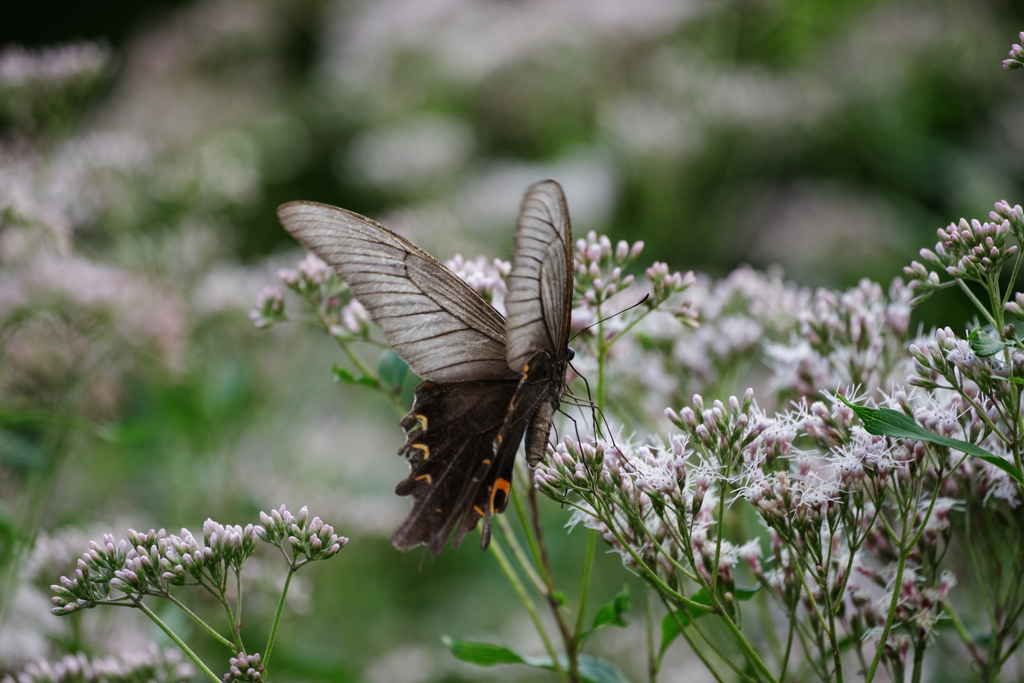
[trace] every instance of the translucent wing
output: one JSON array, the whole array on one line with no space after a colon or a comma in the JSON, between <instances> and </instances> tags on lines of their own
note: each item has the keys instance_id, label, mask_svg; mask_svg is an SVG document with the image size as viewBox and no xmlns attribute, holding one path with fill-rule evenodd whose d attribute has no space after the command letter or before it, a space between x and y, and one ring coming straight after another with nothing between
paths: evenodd
<instances>
[{"instance_id":1,"label":"translucent wing","mask_svg":"<svg viewBox=\"0 0 1024 683\"><path fill-rule=\"evenodd\" d=\"M459 278L435 259L408 241L372 220L346 210L314 202L290 202L279 207L278 214L283 225L301 244L332 266L383 331L386 340L420 377L439 382L516 378L507 364L505 322L500 314Z\"/></svg>"},{"instance_id":2,"label":"translucent wing","mask_svg":"<svg viewBox=\"0 0 1024 683\"><path fill-rule=\"evenodd\" d=\"M508 293L505 299L508 367L521 373L525 365L537 351L548 351L554 360L564 358L567 348L573 288L571 230L566 202L560 185L552 179L533 184L528 190L521 205L511 270L508 280Z\"/></svg>"}]
</instances>

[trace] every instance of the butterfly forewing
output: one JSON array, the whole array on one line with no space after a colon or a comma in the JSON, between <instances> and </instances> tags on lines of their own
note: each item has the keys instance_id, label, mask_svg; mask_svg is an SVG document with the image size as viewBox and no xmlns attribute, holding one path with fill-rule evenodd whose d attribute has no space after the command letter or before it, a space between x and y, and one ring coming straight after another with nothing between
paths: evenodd
<instances>
[{"instance_id":1,"label":"butterfly forewing","mask_svg":"<svg viewBox=\"0 0 1024 683\"><path fill-rule=\"evenodd\" d=\"M292 202L279 207L278 214L283 225L303 245L332 266L383 331L386 340L420 377L440 382L512 378L518 376L507 368L504 322L500 314L465 283L431 256L395 233L369 219L336 207L310 202Z\"/></svg>"},{"instance_id":2,"label":"butterfly forewing","mask_svg":"<svg viewBox=\"0 0 1024 683\"><path fill-rule=\"evenodd\" d=\"M565 389L564 380L568 358L568 341L573 288L573 265L571 228L565 197L558 183L549 180L531 185L524 198L520 211L512 267L508 282L506 334L508 339L508 365L522 374L521 386L513 401L516 407L510 414L510 421L516 413L524 414L529 423L526 432L526 458L529 465L535 466L544 456L555 410Z\"/></svg>"},{"instance_id":3,"label":"butterfly forewing","mask_svg":"<svg viewBox=\"0 0 1024 683\"><path fill-rule=\"evenodd\" d=\"M572 260L571 229L564 195L558 183L548 180L532 185L527 192L521 206L515 242L515 248L505 301L508 365L520 373L531 356L538 351L547 351L557 358L563 357L567 348L572 297Z\"/></svg>"}]
</instances>

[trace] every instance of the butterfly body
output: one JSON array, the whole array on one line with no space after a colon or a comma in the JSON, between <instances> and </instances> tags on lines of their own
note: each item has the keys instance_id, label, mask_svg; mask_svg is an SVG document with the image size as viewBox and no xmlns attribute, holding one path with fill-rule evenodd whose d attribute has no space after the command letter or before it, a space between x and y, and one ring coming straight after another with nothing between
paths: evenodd
<instances>
[{"instance_id":1,"label":"butterfly body","mask_svg":"<svg viewBox=\"0 0 1024 683\"><path fill-rule=\"evenodd\" d=\"M404 550L423 543L436 555L451 535L455 546L483 518L485 526L482 546L489 540L489 517L505 510L509 498L516 452L526 436L526 460L532 467L543 457L555 411L565 390L565 375L571 351L567 348L572 291L572 238L565 198L556 181L544 181L529 187L521 206L505 305L507 319L448 269L407 240L371 220L346 210L310 202L293 202L279 207L279 218L297 240L333 267L384 333L386 340L424 381L415 390L413 407L401 422L407 441L400 451L410 464L410 475L396 486L396 493L414 498L411 513L391 538L392 545Z\"/></svg>"}]
</instances>

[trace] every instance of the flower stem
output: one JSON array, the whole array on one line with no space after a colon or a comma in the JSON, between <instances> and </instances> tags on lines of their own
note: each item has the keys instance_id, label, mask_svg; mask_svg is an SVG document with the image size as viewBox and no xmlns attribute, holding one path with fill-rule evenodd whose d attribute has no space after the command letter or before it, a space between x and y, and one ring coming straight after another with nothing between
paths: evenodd
<instances>
[{"instance_id":1,"label":"flower stem","mask_svg":"<svg viewBox=\"0 0 1024 683\"><path fill-rule=\"evenodd\" d=\"M279 601L268 640L262 659L264 671L268 671L269 664L285 603L291 580L298 567L292 565L289 569Z\"/></svg>"},{"instance_id":2,"label":"flower stem","mask_svg":"<svg viewBox=\"0 0 1024 683\"><path fill-rule=\"evenodd\" d=\"M221 683L221 681L189 647L178 637L170 627L166 624L150 609L142 601L136 601L136 606L152 620L207 677L215 683Z\"/></svg>"},{"instance_id":3,"label":"flower stem","mask_svg":"<svg viewBox=\"0 0 1024 683\"><path fill-rule=\"evenodd\" d=\"M528 613L547 652L552 661L555 671L563 683L569 680L565 672L562 668L557 654L537 611L525 588L508 559L497 539L492 538L489 549L494 556L510 584Z\"/></svg>"}]
</instances>

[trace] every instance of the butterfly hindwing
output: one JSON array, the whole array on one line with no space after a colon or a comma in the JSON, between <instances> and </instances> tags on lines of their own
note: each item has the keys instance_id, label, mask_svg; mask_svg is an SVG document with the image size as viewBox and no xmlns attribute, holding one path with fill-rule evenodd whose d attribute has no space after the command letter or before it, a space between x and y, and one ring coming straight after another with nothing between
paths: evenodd
<instances>
[{"instance_id":1,"label":"butterfly hindwing","mask_svg":"<svg viewBox=\"0 0 1024 683\"><path fill-rule=\"evenodd\" d=\"M507 426L508 407L520 383L511 381L443 383L424 382L416 389L413 407L400 423L407 432L407 442L399 452L407 457L411 472L396 488L396 494L413 496L413 508L406 520L391 538L392 545L404 550L424 543L433 554L440 552L449 536L454 532L454 545L483 518L504 509L509 487L500 483L502 478L510 485L512 464L526 424ZM500 510L492 510L496 487L505 490L504 496L498 499Z\"/></svg>"}]
</instances>

